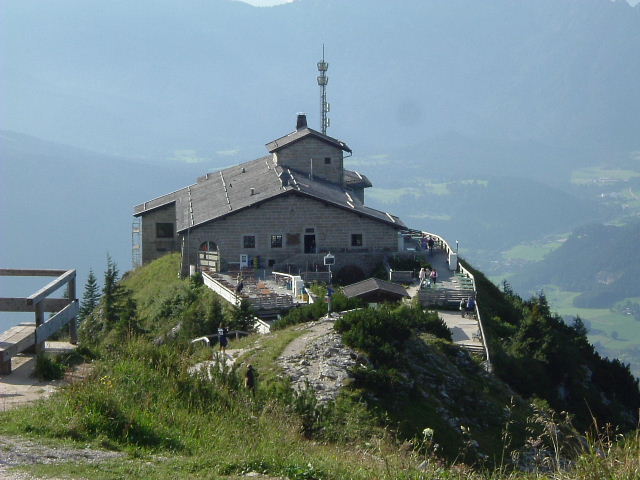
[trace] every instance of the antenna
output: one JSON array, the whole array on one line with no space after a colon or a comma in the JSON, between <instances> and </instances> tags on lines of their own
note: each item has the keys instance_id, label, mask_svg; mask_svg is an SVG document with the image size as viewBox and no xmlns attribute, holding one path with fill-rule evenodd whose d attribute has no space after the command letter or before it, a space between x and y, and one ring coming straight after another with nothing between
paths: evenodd
<instances>
[{"instance_id":1,"label":"antenna","mask_svg":"<svg viewBox=\"0 0 640 480\"><path fill-rule=\"evenodd\" d=\"M320 86L321 94L321 133L326 134L327 127L329 126L329 120L327 117L330 107L326 100L326 87L329 79L326 73L328 69L328 63L324 59L324 43L323 46L323 51L322 60L317 63L317 67L320 74L317 78L318 85Z\"/></svg>"}]
</instances>

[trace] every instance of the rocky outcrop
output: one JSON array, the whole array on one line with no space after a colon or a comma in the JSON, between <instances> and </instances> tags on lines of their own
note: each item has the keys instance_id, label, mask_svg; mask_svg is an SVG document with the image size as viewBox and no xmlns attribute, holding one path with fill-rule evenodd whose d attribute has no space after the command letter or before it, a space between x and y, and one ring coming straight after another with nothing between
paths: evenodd
<instances>
[{"instance_id":1,"label":"rocky outcrop","mask_svg":"<svg viewBox=\"0 0 640 480\"><path fill-rule=\"evenodd\" d=\"M318 400L321 404L335 399L349 377L349 370L361 360L356 352L344 345L339 334L333 330L333 325L338 315L334 314L331 316L322 318L315 322L310 322L298 328L309 330L291 344L278 359L278 363L291 380L294 390L301 391L308 387L313 389Z\"/></svg>"}]
</instances>

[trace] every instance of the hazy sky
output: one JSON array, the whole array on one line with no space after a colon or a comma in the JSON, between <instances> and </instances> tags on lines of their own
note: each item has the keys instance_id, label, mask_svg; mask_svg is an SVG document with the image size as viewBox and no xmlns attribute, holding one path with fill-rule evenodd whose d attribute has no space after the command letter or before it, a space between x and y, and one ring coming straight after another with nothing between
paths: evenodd
<instances>
[{"instance_id":1,"label":"hazy sky","mask_svg":"<svg viewBox=\"0 0 640 480\"><path fill-rule=\"evenodd\" d=\"M253 6L264 7L272 6L286 3L290 3L296 0L235 0L240 1L253 5ZM640 4L640 0L626 0L632 5ZM611 0L614 1L616 0Z\"/></svg>"}]
</instances>

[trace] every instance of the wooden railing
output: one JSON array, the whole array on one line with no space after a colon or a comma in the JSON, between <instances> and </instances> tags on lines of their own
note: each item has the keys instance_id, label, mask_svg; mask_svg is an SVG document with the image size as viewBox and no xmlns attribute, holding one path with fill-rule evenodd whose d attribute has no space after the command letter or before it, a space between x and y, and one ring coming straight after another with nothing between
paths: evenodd
<instances>
[{"instance_id":1,"label":"wooden railing","mask_svg":"<svg viewBox=\"0 0 640 480\"><path fill-rule=\"evenodd\" d=\"M69 322L70 328L70 339L72 344L77 344L77 326L75 320L79 310L79 304L76 298L76 270L14 269L0 269L0 276L48 276L57 278L26 298L0 298L0 311L7 312L35 312L35 330L32 340L11 344L3 345L0 349L0 370L4 373L11 373L11 357L23 350L34 345L37 353L43 352L45 340ZM50 295L66 285L68 298L46 298ZM45 321L45 312L58 312Z\"/></svg>"},{"instance_id":2,"label":"wooden railing","mask_svg":"<svg viewBox=\"0 0 640 480\"><path fill-rule=\"evenodd\" d=\"M220 296L225 300L233 305L238 306L241 304L242 297L233 290L217 280L207 272L202 272L203 281L205 285Z\"/></svg>"}]
</instances>

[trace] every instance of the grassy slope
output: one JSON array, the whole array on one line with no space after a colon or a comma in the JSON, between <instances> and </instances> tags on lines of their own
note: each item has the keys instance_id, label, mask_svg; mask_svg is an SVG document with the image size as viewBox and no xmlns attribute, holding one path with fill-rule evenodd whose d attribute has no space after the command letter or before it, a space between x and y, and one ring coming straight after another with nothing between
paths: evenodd
<instances>
[{"instance_id":1,"label":"grassy slope","mask_svg":"<svg viewBox=\"0 0 640 480\"><path fill-rule=\"evenodd\" d=\"M38 405L0 414L0 432L26 435L119 450L129 453L125 459L96 465L42 465L31 468L38 473L95 479L120 478L160 479L179 478L232 478L251 470L298 479L486 478L465 469L442 469L436 461L415 449L421 442L398 444L389 430L376 427L377 412L368 410L358 399L358 392L346 393L328 420L336 440L319 442L303 436L305 417L287 401L287 385L274 361L287 344L300 333L294 326L267 336L249 338L231 343L229 348L254 347L243 359L256 365L259 373L259 391L254 399L239 387L241 371L214 376L213 382L187 375L186 368L211 353L207 350L180 351L175 346L153 347L146 341L136 340L96 364L95 375L83 383L69 387ZM413 342L409 353L415 364L430 358L428 372L414 371L416 378L428 376L439 370L449 380L465 384L468 399L454 397L449 401L441 395L438 382L421 386L427 396L418 401L399 400L389 409L391 424L398 424L407 433L421 425L433 426L440 441L455 444L460 441L442 418L438 408L445 406L455 415L472 417L472 410L495 419L501 416L482 403L494 400L496 409L507 402L510 392L478 376L474 362L452 363L458 351L446 342L424 338ZM177 278L178 263L175 256L168 256L128 275L125 285L133 290L141 312L151 316L161 301L186 284ZM479 425L474 434L485 450L499 451L500 447L495 441L500 425L492 423L486 426ZM426 475L414 469L425 458L430 459ZM494 480L509 475L490 474ZM637 441L630 452L638 452Z\"/></svg>"}]
</instances>

